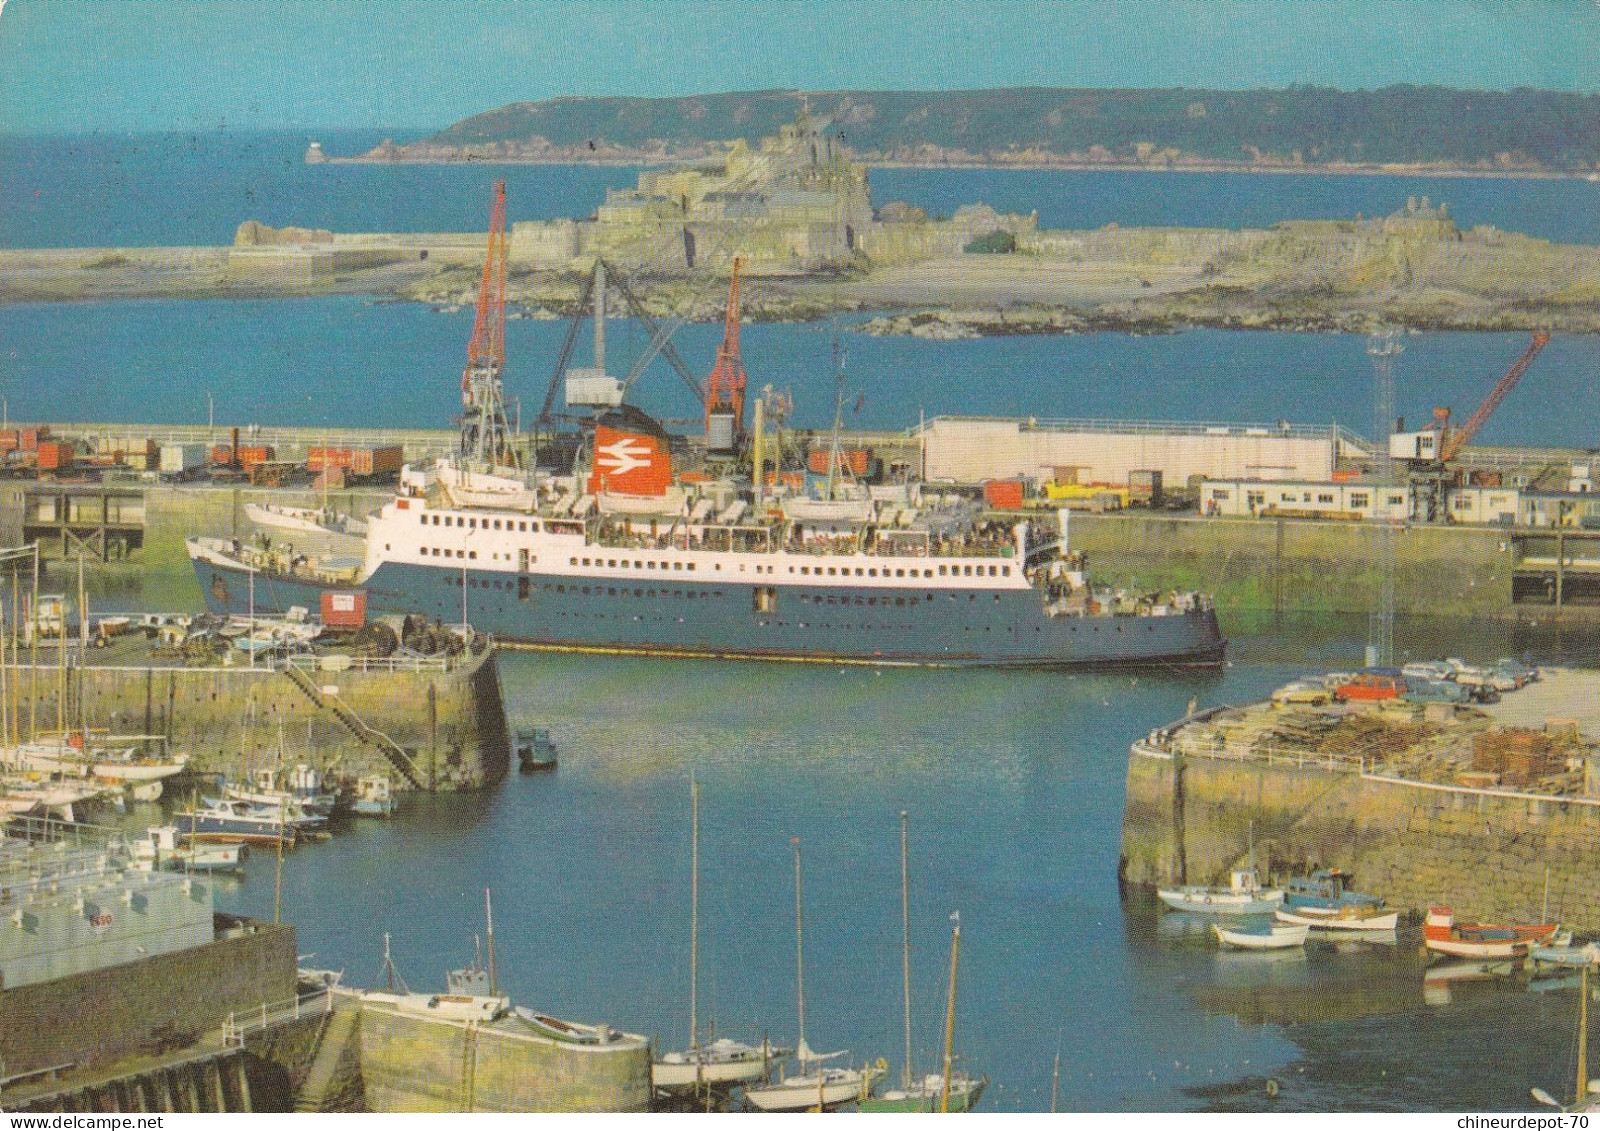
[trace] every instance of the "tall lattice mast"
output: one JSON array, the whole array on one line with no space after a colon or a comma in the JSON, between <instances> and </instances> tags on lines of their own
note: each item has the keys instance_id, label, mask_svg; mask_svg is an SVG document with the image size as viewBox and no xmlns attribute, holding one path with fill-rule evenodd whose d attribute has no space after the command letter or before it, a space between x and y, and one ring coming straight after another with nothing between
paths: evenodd
<instances>
[{"instance_id":1,"label":"tall lattice mast","mask_svg":"<svg viewBox=\"0 0 1600 1131\"><path fill-rule=\"evenodd\" d=\"M1374 612L1369 620L1368 661L1377 666L1392 666L1394 656L1395 557L1396 520L1388 516L1388 499L1404 485L1395 483L1394 466L1390 451L1390 439L1395 417L1394 360L1404 349L1396 331L1382 330L1370 336L1367 347L1373 368L1373 434L1374 456L1372 464L1374 502L1380 509L1373 565L1378 580Z\"/></svg>"},{"instance_id":2,"label":"tall lattice mast","mask_svg":"<svg viewBox=\"0 0 1600 1131\"><path fill-rule=\"evenodd\" d=\"M461 385L462 402L459 455L470 466L481 469L520 467L520 456L516 448L514 432L507 421L502 382L505 354L505 306L508 252L508 240L505 229L505 180L495 184L483 275Z\"/></svg>"}]
</instances>

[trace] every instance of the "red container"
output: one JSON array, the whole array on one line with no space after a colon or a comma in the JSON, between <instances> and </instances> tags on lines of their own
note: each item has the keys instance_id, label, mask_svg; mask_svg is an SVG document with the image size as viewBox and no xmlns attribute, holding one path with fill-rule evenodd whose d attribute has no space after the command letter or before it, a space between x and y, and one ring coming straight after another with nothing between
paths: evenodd
<instances>
[{"instance_id":1,"label":"red container","mask_svg":"<svg viewBox=\"0 0 1600 1131\"><path fill-rule=\"evenodd\" d=\"M853 449L840 449L839 455L841 465L848 468L853 475L863 478L867 475L872 458L872 448L855 448ZM828 473L830 448L813 449L808 455L808 468L814 474L824 475Z\"/></svg>"},{"instance_id":2,"label":"red container","mask_svg":"<svg viewBox=\"0 0 1600 1131\"><path fill-rule=\"evenodd\" d=\"M257 445L247 446L241 445L237 450L238 466L244 470L249 470L261 463L271 461L276 453L271 445ZM214 445L210 451L210 462L216 465L225 466L231 464L235 453L231 444Z\"/></svg>"},{"instance_id":3,"label":"red container","mask_svg":"<svg viewBox=\"0 0 1600 1131\"><path fill-rule=\"evenodd\" d=\"M366 608L366 593L361 590L347 592L324 591L321 596L321 619L324 626L330 628L359 629L365 624Z\"/></svg>"},{"instance_id":4,"label":"red container","mask_svg":"<svg viewBox=\"0 0 1600 1131\"><path fill-rule=\"evenodd\" d=\"M28 451L35 451L40 441L48 439L50 434L48 426L40 426L36 427L20 429L21 449Z\"/></svg>"},{"instance_id":5,"label":"red container","mask_svg":"<svg viewBox=\"0 0 1600 1131\"><path fill-rule=\"evenodd\" d=\"M1023 481L1018 479L987 480L983 485L985 501L991 508L1005 510L1019 510L1023 507L1025 494Z\"/></svg>"},{"instance_id":6,"label":"red container","mask_svg":"<svg viewBox=\"0 0 1600 1131\"><path fill-rule=\"evenodd\" d=\"M0 430L0 451L6 452L15 450L19 447L20 439L18 430L14 429Z\"/></svg>"},{"instance_id":7,"label":"red container","mask_svg":"<svg viewBox=\"0 0 1600 1131\"><path fill-rule=\"evenodd\" d=\"M401 470L404 460L403 446L387 445L376 447L312 447L308 449L306 469L314 472L323 470L325 466L342 470L359 477L397 473Z\"/></svg>"},{"instance_id":8,"label":"red container","mask_svg":"<svg viewBox=\"0 0 1600 1131\"><path fill-rule=\"evenodd\" d=\"M42 470L60 470L72 468L75 452L72 444L61 441L42 440L37 442L37 466Z\"/></svg>"}]
</instances>

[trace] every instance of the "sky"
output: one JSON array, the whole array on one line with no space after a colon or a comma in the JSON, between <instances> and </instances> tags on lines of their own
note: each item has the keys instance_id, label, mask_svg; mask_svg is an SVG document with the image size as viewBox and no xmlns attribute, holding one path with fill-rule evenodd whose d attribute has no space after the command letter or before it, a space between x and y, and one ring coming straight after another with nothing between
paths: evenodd
<instances>
[{"instance_id":1,"label":"sky","mask_svg":"<svg viewBox=\"0 0 1600 1131\"><path fill-rule=\"evenodd\" d=\"M510 102L582 94L675 95L746 89L958 89L1011 86L1260 88L1300 83L1361 90L1404 82L1485 89L1523 86L1600 93L1600 0L558 0L0 0L0 133L340 127L431 129Z\"/></svg>"}]
</instances>

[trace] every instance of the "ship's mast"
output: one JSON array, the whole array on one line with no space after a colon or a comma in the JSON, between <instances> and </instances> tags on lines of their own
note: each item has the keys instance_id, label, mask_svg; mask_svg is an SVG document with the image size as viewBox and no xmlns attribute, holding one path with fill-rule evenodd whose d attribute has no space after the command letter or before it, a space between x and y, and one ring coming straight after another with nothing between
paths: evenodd
<instances>
[{"instance_id":1,"label":"ship's mast","mask_svg":"<svg viewBox=\"0 0 1600 1131\"><path fill-rule=\"evenodd\" d=\"M459 455L465 467L486 472L496 467L519 468L521 461L514 442L516 436L507 419L502 381L505 353L505 304L509 243L505 230L505 183L503 179L495 184L484 266L467 363L462 375Z\"/></svg>"}]
</instances>

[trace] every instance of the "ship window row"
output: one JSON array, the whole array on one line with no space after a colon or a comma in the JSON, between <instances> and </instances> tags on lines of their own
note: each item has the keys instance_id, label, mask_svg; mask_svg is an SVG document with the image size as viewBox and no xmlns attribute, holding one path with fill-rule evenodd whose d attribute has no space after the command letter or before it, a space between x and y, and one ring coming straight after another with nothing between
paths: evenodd
<instances>
[{"instance_id":1,"label":"ship window row","mask_svg":"<svg viewBox=\"0 0 1600 1131\"><path fill-rule=\"evenodd\" d=\"M476 550L466 551L458 548L456 549L424 546L420 548L420 554L424 556L441 557L453 557L458 559L475 560L479 557Z\"/></svg>"},{"instance_id":2,"label":"ship window row","mask_svg":"<svg viewBox=\"0 0 1600 1131\"><path fill-rule=\"evenodd\" d=\"M866 606L871 607L881 605L886 606L905 607L908 603L914 605L922 601L932 602L936 599L932 593L922 597L913 596L908 598L903 596L893 597L857 596L853 598L846 596L828 596L805 594L799 594L799 601L819 605Z\"/></svg>"},{"instance_id":3,"label":"ship window row","mask_svg":"<svg viewBox=\"0 0 1600 1131\"><path fill-rule=\"evenodd\" d=\"M466 527L470 529L500 530L526 533L538 533L540 528L538 521L489 519L480 520L474 517L430 514L421 514L418 521L423 525Z\"/></svg>"},{"instance_id":4,"label":"ship window row","mask_svg":"<svg viewBox=\"0 0 1600 1131\"><path fill-rule=\"evenodd\" d=\"M971 576L1007 577L1011 576L1011 567L1007 565L988 565L986 575L984 565L939 565L938 576ZM909 576L906 568L884 568L880 571L877 567L853 567L853 577L887 577L903 578ZM799 573L805 576L852 576L852 567L799 566ZM922 569L910 568L909 577L933 578L935 574L932 568ZM788 571L792 574L796 568L791 566Z\"/></svg>"},{"instance_id":5,"label":"ship window row","mask_svg":"<svg viewBox=\"0 0 1600 1131\"><path fill-rule=\"evenodd\" d=\"M654 560L584 558L571 557L568 563L573 566L589 566L609 568L626 568L668 571L694 571L697 565L693 562L658 562Z\"/></svg>"}]
</instances>

